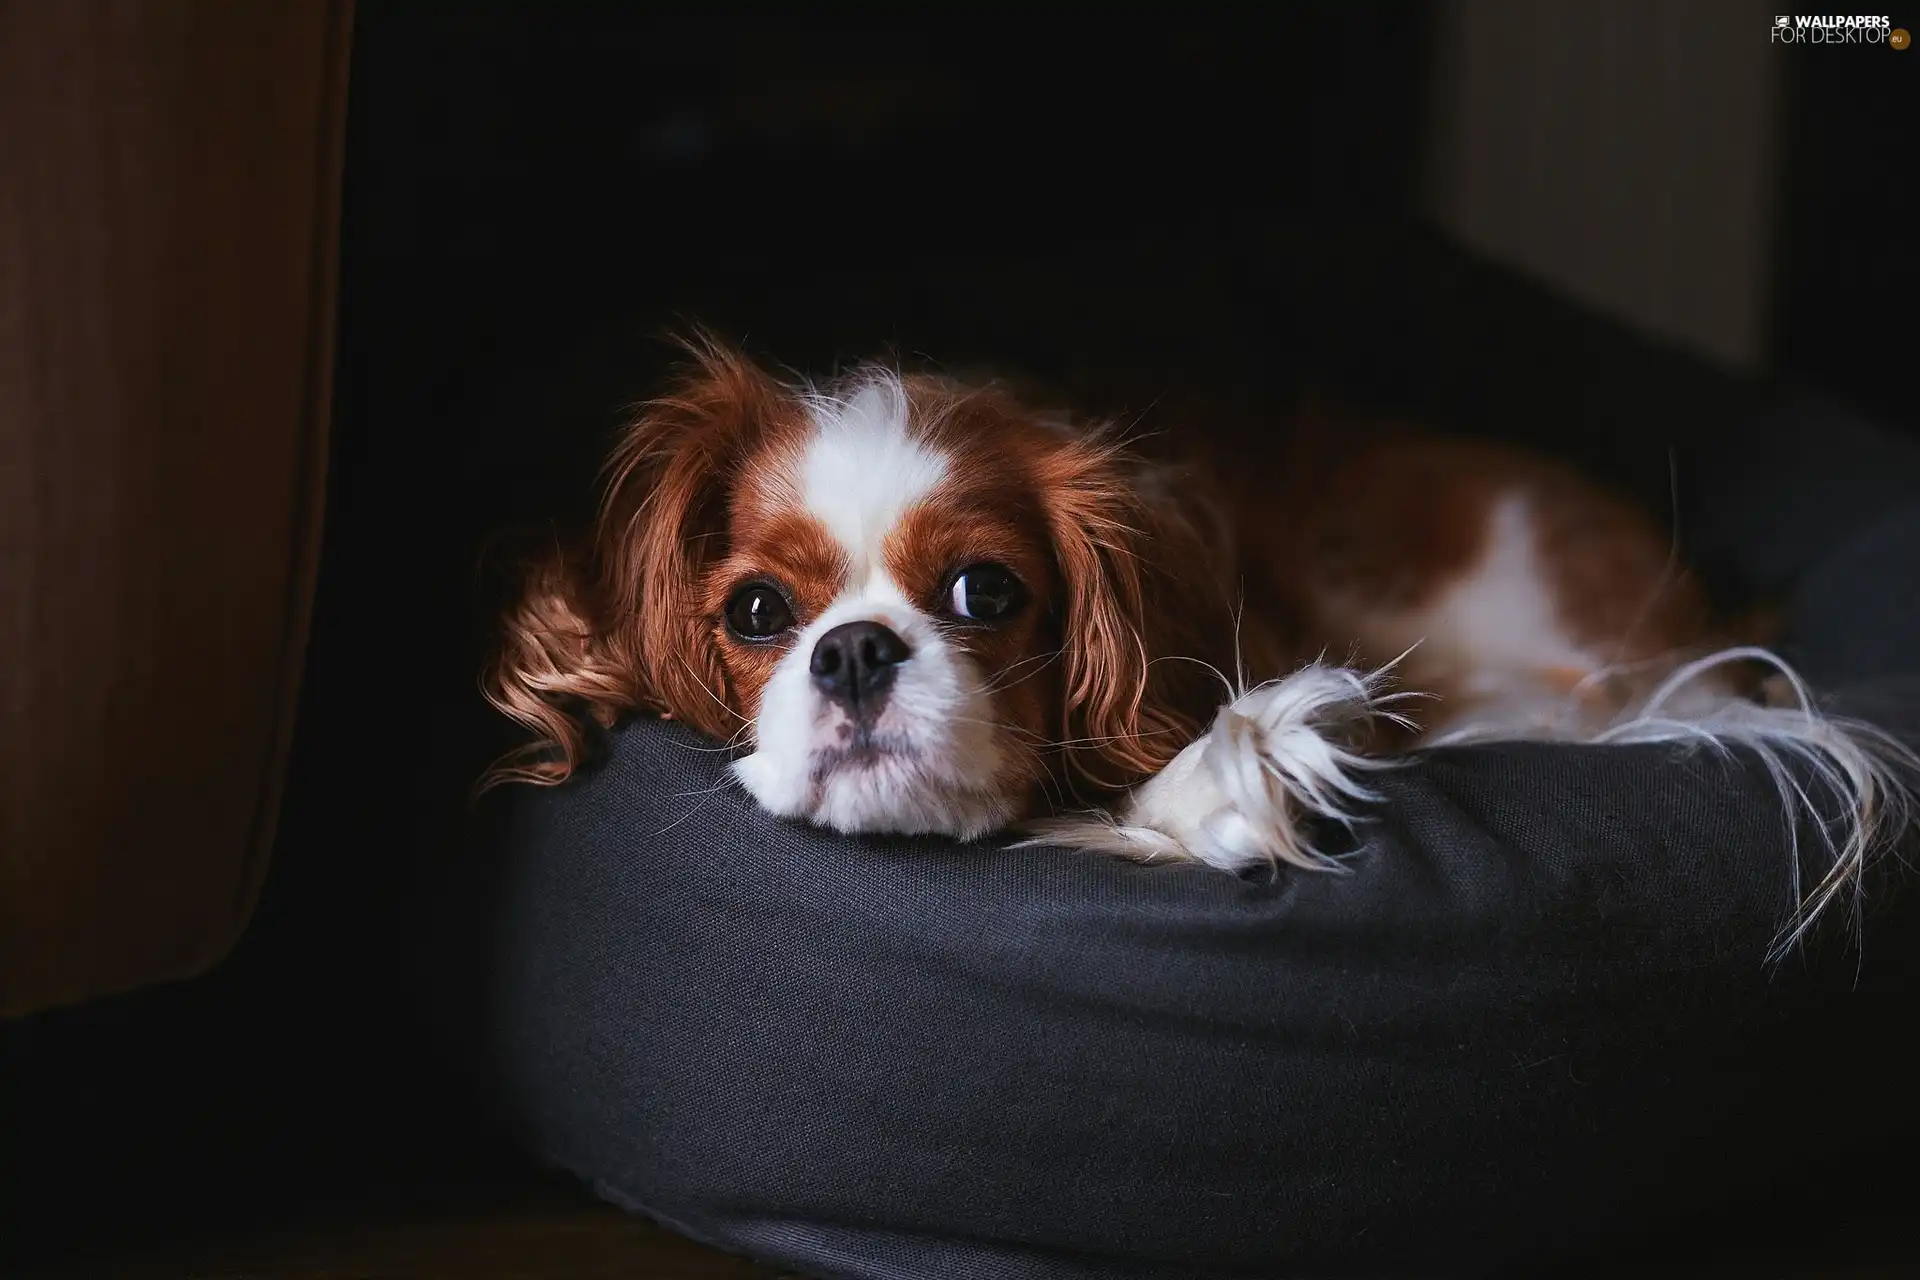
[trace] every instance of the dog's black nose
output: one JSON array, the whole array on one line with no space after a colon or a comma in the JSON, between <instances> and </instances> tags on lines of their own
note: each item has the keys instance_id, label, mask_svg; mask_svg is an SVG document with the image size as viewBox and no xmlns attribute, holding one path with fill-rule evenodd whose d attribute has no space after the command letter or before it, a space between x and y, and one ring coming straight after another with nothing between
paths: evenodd
<instances>
[{"instance_id":1,"label":"dog's black nose","mask_svg":"<svg viewBox=\"0 0 1920 1280\"><path fill-rule=\"evenodd\" d=\"M879 622L857 621L834 627L819 638L810 657L810 670L815 686L826 696L851 709L876 710L893 681L897 667L911 656L907 645L895 632Z\"/></svg>"}]
</instances>

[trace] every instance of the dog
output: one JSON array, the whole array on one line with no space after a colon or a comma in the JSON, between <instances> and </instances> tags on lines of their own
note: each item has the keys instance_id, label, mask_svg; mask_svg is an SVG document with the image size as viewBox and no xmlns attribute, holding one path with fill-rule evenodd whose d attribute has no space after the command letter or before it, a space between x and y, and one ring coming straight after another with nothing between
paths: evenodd
<instances>
[{"instance_id":1,"label":"dog","mask_svg":"<svg viewBox=\"0 0 1920 1280\"><path fill-rule=\"evenodd\" d=\"M1259 447L1151 455L1110 425L1080 423L997 384L867 365L826 386L773 375L739 352L704 337L688 344L688 368L622 434L605 470L603 504L586 538L530 565L482 684L490 701L532 736L487 779L563 783L586 763L593 726L644 713L674 718L738 749L731 776L765 811L843 832L936 833L964 840L1016 828L1025 842L1223 868L1338 866L1310 833L1359 819L1373 772L1429 745L1516 738L1593 743L1657 742L1757 753L1778 785L1791 832L1819 789L1839 799L1830 870L1808 894L1784 945L1858 882L1866 862L1905 826L1916 761L1880 730L1822 714L1793 673L1737 621L1720 620L1655 523L1629 504L1544 457L1392 424L1306 418Z\"/></svg>"}]
</instances>

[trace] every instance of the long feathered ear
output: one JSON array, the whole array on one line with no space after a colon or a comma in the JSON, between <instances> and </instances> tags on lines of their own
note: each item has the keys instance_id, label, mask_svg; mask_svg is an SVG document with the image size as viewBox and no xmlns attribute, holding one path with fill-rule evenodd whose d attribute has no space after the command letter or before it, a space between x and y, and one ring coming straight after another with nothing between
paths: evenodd
<instances>
[{"instance_id":1,"label":"long feathered ear","mask_svg":"<svg viewBox=\"0 0 1920 1280\"><path fill-rule=\"evenodd\" d=\"M595 544L603 551L599 590L618 662L640 674L646 704L721 739L730 737L743 722L720 659L713 622L702 595L705 569L725 554L730 501L740 469L792 410L792 396L747 357L705 339L692 347L696 366L669 394L649 404L610 457Z\"/></svg>"},{"instance_id":2,"label":"long feathered ear","mask_svg":"<svg viewBox=\"0 0 1920 1280\"><path fill-rule=\"evenodd\" d=\"M725 553L729 495L736 473L793 405L787 390L744 356L704 337L685 344L692 365L667 394L645 405L623 432L605 468L602 504L589 536L579 551L557 548L528 567L521 594L504 619L501 649L482 680L490 702L533 734L534 740L499 763L482 785L511 780L556 784L571 776L585 759L587 720L608 728L626 714L648 710L678 718L713 736L729 738L743 722L701 593L705 568Z\"/></svg>"},{"instance_id":3,"label":"long feathered ear","mask_svg":"<svg viewBox=\"0 0 1920 1280\"><path fill-rule=\"evenodd\" d=\"M1048 523L1063 581L1064 752L1067 780L1084 799L1095 799L1137 784L1161 769L1204 728L1226 696L1219 673L1232 671L1233 620L1212 567L1219 555L1169 501L1152 492L1158 478L1110 436L1097 433L1070 441L1048 461L1040 490L1048 496Z\"/></svg>"}]
</instances>

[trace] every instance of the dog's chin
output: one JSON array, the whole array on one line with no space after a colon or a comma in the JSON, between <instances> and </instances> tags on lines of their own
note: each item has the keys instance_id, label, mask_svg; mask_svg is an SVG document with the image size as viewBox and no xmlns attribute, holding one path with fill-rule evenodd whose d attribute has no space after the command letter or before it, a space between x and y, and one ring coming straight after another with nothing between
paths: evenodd
<instances>
[{"instance_id":1,"label":"dog's chin","mask_svg":"<svg viewBox=\"0 0 1920 1280\"><path fill-rule=\"evenodd\" d=\"M1007 826L1016 816L1016 804L995 785L975 786L957 779L935 759L905 742L873 737L814 749L804 761L783 761L763 749L735 762L732 770L751 796L768 812L848 834L940 835L969 841Z\"/></svg>"}]
</instances>

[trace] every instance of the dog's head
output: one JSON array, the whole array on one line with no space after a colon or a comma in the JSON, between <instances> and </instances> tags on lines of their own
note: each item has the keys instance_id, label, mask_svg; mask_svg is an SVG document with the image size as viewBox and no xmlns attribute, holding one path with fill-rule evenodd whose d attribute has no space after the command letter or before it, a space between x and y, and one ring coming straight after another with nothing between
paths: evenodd
<instances>
[{"instance_id":1,"label":"dog's head","mask_svg":"<svg viewBox=\"0 0 1920 1280\"><path fill-rule=\"evenodd\" d=\"M1201 663L1231 634L1211 547L1183 518L1164 474L1148 470L1107 433L1073 428L996 389L868 367L824 390L781 382L736 353L704 344L678 386L643 410L615 451L592 544L574 562L545 565L508 621L506 643L488 692L541 739L509 775L558 782L580 762L579 714L610 723L626 710L655 709L742 747L735 776L766 809L844 831L936 832L968 838L1007 824L1047 801L1100 798L1152 774L1190 740L1218 698L1219 682Z\"/></svg>"}]
</instances>

